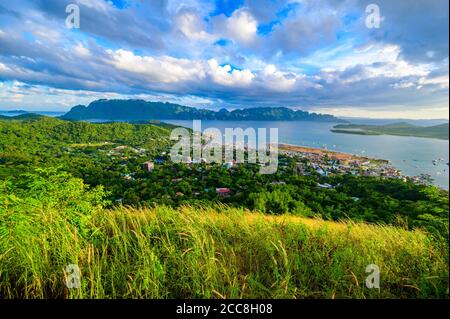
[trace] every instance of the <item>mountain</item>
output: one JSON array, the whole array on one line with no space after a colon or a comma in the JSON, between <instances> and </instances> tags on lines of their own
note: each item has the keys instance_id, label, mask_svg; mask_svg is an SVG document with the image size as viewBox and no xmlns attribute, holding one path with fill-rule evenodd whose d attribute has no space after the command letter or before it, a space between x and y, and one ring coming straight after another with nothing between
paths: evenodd
<instances>
[{"instance_id":1,"label":"mountain","mask_svg":"<svg viewBox=\"0 0 450 319\"><path fill-rule=\"evenodd\" d=\"M23 110L6 110L4 111L0 111L0 112L8 114L25 114L30 112Z\"/></svg>"},{"instance_id":2,"label":"mountain","mask_svg":"<svg viewBox=\"0 0 450 319\"><path fill-rule=\"evenodd\" d=\"M78 105L74 107L67 113L61 117L62 119L75 120L86 120L93 119L134 121L153 120L191 120L195 119L208 120L261 121L273 121L277 120L288 121L310 121L333 122L339 123L346 122L331 115L323 115L299 110L297 111L284 107L267 107L242 109L231 111L223 109L217 112L209 110L199 109L170 103L156 102L149 102L141 100L108 100L102 99L90 103L89 106Z\"/></svg>"},{"instance_id":3,"label":"mountain","mask_svg":"<svg viewBox=\"0 0 450 319\"><path fill-rule=\"evenodd\" d=\"M418 137L435 138L449 140L449 123L446 123L438 125L424 127L422 126L418 126L403 122L395 123L383 125L359 125L355 124L337 125L333 127L332 132L337 133L357 134L364 135L384 135L382 134L390 135L413 136Z\"/></svg>"}]
</instances>

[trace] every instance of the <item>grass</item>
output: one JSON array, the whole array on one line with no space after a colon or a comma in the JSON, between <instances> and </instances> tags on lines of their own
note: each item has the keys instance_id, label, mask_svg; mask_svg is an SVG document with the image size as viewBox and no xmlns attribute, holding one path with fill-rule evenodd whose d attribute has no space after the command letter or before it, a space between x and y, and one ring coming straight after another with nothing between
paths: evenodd
<instances>
[{"instance_id":1,"label":"grass","mask_svg":"<svg viewBox=\"0 0 450 319\"><path fill-rule=\"evenodd\" d=\"M0 298L423 298L448 297L448 247L444 244L440 245L425 233L419 230L410 231L396 227L348 222L333 222L290 216L271 216L223 206L215 208L183 207L177 210L166 207L147 209L120 208L113 210L98 210L86 223L83 232L58 210L47 210L21 217L8 227L8 233L0 236ZM65 267L69 264L77 264L81 271L81 288L69 290L65 285ZM381 289L367 289L365 267L370 264L379 265L381 280Z\"/></svg>"}]
</instances>

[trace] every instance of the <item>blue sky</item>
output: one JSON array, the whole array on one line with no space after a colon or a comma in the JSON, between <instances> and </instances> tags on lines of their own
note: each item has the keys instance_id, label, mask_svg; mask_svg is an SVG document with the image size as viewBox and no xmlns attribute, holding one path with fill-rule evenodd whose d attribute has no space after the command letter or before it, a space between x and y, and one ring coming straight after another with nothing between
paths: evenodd
<instances>
[{"instance_id":1,"label":"blue sky","mask_svg":"<svg viewBox=\"0 0 450 319\"><path fill-rule=\"evenodd\" d=\"M166 101L210 109L264 106L283 106L336 115L388 118L448 118L448 0L442 0L378 0L134 0L19 0L0 3L0 109L67 110L78 104L87 104L98 98L137 98L154 101ZM66 7L74 3L80 8L80 29L66 28ZM368 28L366 7L373 2L380 9L380 28Z\"/></svg>"}]
</instances>

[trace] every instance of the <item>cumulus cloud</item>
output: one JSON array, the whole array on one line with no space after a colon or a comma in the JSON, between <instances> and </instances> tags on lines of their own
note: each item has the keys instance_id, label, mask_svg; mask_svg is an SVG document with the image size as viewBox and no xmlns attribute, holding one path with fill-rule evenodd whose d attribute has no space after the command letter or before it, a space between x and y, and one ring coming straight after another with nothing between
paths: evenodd
<instances>
[{"instance_id":1,"label":"cumulus cloud","mask_svg":"<svg viewBox=\"0 0 450 319\"><path fill-rule=\"evenodd\" d=\"M300 106L305 109L335 112L335 108L378 111L386 110L386 105L426 113L427 109L432 113L448 109L448 2L444 0L406 2L400 1L378 1L384 19L380 29L367 29L364 23L366 1L354 0L245 0L225 12L208 0L187 0L127 1L127 6L120 7L108 0L24 0L0 4L0 77L2 105L10 103L68 106L104 96L133 97L139 96L159 100L167 99L178 103L213 108L259 106ZM80 6L81 27L78 31L65 28L65 6L73 2Z\"/></svg>"},{"instance_id":2,"label":"cumulus cloud","mask_svg":"<svg viewBox=\"0 0 450 319\"><path fill-rule=\"evenodd\" d=\"M206 25L197 11L198 10L183 7L177 12L176 19L176 28L189 40L200 41L213 42L216 38L214 35L206 31Z\"/></svg>"},{"instance_id":3,"label":"cumulus cloud","mask_svg":"<svg viewBox=\"0 0 450 319\"><path fill-rule=\"evenodd\" d=\"M258 22L252 15L249 11L244 8L236 11L229 17L222 15L218 16L213 19L214 28L216 34L224 38L227 38L240 44L245 45L250 45L255 42L257 34Z\"/></svg>"},{"instance_id":4,"label":"cumulus cloud","mask_svg":"<svg viewBox=\"0 0 450 319\"><path fill-rule=\"evenodd\" d=\"M173 83L190 80L200 80L205 78L205 73L201 63L184 59L179 59L167 56L164 56L156 58L149 56L145 56L143 57L134 55L133 52L120 49L114 52L110 50L106 51L111 55L111 63L118 69L145 75L145 79L151 82Z\"/></svg>"}]
</instances>

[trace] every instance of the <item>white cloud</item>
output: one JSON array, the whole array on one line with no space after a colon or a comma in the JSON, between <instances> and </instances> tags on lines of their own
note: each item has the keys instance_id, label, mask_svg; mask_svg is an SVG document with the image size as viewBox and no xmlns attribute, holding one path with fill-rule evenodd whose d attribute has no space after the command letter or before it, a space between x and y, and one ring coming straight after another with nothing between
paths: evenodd
<instances>
[{"instance_id":1,"label":"white cloud","mask_svg":"<svg viewBox=\"0 0 450 319\"><path fill-rule=\"evenodd\" d=\"M89 49L88 49L81 44L79 44L74 47L74 51L80 56L83 57L88 57L90 56L90 52Z\"/></svg>"},{"instance_id":2,"label":"white cloud","mask_svg":"<svg viewBox=\"0 0 450 319\"><path fill-rule=\"evenodd\" d=\"M288 91L292 89L296 85L297 81L297 76L291 73L286 73L279 71L275 65L269 64L271 65L267 65L261 73L264 84L267 88L272 90L279 91Z\"/></svg>"},{"instance_id":3,"label":"white cloud","mask_svg":"<svg viewBox=\"0 0 450 319\"><path fill-rule=\"evenodd\" d=\"M228 19L224 16L220 16L215 19L216 27L216 31L217 35L236 41L236 42L248 45L254 42L256 38L257 34L258 23L256 19L252 15L252 14L245 9L239 9L234 12Z\"/></svg>"},{"instance_id":4,"label":"white cloud","mask_svg":"<svg viewBox=\"0 0 450 319\"><path fill-rule=\"evenodd\" d=\"M205 31L205 24L202 20L200 16L195 12L187 10L181 10L178 14L176 18L176 23L178 28L187 38L191 40L202 41L206 41L211 42L215 40L215 37L211 34Z\"/></svg>"},{"instance_id":5,"label":"white cloud","mask_svg":"<svg viewBox=\"0 0 450 319\"><path fill-rule=\"evenodd\" d=\"M114 52L110 50L106 51L111 55L111 62L116 68L130 72L144 75L147 80L151 82L174 83L184 81L200 80L205 78L206 74L202 63L185 59L179 59L167 56L158 57L144 56L143 57L135 55L130 51L120 49Z\"/></svg>"},{"instance_id":6,"label":"white cloud","mask_svg":"<svg viewBox=\"0 0 450 319\"><path fill-rule=\"evenodd\" d=\"M449 88L449 78L447 74L446 76L442 76L431 78L421 77L418 82L418 83L420 86L429 85L436 85L443 89Z\"/></svg>"},{"instance_id":7,"label":"white cloud","mask_svg":"<svg viewBox=\"0 0 450 319\"><path fill-rule=\"evenodd\" d=\"M220 66L214 58L208 61L209 70L207 74L210 74L214 82L222 85L239 87L240 86L245 86L250 85L255 76L251 71L247 70L240 70L234 69L229 65Z\"/></svg>"},{"instance_id":8,"label":"white cloud","mask_svg":"<svg viewBox=\"0 0 450 319\"><path fill-rule=\"evenodd\" d=\"M368 45L354 49L353 46L348 43L329 51L323 50L318 51L301 62L315 66L320 66L323 73L323 77L330 83L334 81L339 81L344 84L350 84L360 81L365 81L377 78L392 78L421 77L427 77L435 67L429 63L412 63L408 62L401 57L401 48L396 45L389 45L380 43ZM404 80L390 86L396 88L407 88L414 85ZM339 77L344 74L344 78Z\"/></svg>"},{"instance_id":9,"label":"white cloud","mask_svg":"<svg viewBox=\"0 0 450 319\"><path fill-rule=\"evenodd\" d=\"M391 87L398 89L404 89L414 87L417 85L413 82L409 81L400 81L400 82L392 84Z\"/></svg>"},{"instance_id":10,"label":"white cloud","mask_svg":"<svg viewBox=\"0 0 450 319\"><path fill-rule=\"evenodd\" d=\"M251 71L234 69L229 65L220 66L217 60L211 59L208 61L198 61L185 59L181 59L165 56L159 57L143 56L143 57L135 55L132 52L121 49L116 51L107 50L112 59L112 63L116 68L133 73L137 73L145 76L145 79L151 82L171 83L184 82L200 82L206 79L207 75L214 82L220 85L237 87L249 85L255 76Z\"/></svg>"},{"instance_id":11,"label":"white cloud","mask_svg":"<svg viewBox=\"0 0 450 319\"><path fill-rule=\"evenodd\" d=\"M449 119L448 107L445 106L431 107L425 105L417 107L413 109L407 105L391 105L389 108L369 109L363 107L347 106L341 106L337 108L312 108L311 111L319 113L330 114L337 116L344 117L376 118L395 119Z\"/></svg>"}]
</instances>

